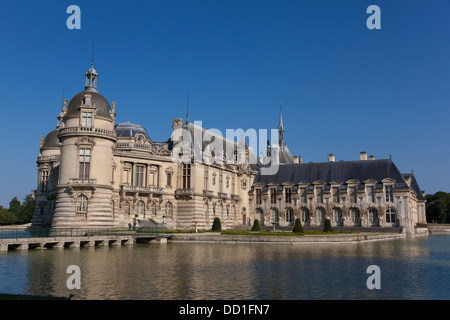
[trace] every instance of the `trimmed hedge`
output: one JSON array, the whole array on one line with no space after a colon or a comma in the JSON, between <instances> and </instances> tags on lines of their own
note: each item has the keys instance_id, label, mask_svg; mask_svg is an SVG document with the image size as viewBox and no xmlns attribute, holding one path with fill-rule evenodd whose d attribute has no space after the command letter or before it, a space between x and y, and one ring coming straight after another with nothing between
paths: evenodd
<instances>
[{"instance_id":1,"label":"trimmed hedge","mask_svg":"<svg viewBox=\"0 0 450 320\"><path fill-rule=\"evenodd\" d=\"M212 229L210 230L215 231L222 231L220 218L216 217L213 222Z\"/></svg>"},{"instance_id":2,"label":"trimmed hedge","mask_svg":"<svg viewBox=\"0 0 450 320\"><path fill-rule=\"evenodd\" d=\"M304 233L304 232L301 222L299 218L296 218L295 221L294 230L293 228L293 233Z\"/></svg>"},{"instance_id":3,"label":"trimmed hedge","mask_svg":"<svg viewBox=\"0 0 450 320\"><path fill-rule=\"evenodd\" d=\"M252 231L261 231L259 223L259 221L260 220L256 219L255 218L253 226L251 230Z\"/></svg>"},{"instance_id":4,"label":"trimmed hedge","mask_svg":"<svg viewBox=\"0 0 450 320\"><path fill-rule=\"evenodd\" d=\"M323 230L323 232L333 232L333 231L330 220L328 219L326 219L325 224Z\"/></svg>"}]
</instances>

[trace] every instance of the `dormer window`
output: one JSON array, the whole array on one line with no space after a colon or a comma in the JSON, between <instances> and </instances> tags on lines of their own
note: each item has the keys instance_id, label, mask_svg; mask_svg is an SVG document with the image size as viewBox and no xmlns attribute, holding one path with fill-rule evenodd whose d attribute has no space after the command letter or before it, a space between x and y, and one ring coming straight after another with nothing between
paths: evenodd
<instances>
[{"instance_id":1,"label":"dormer window","mask_svg":"<svg viewBox=\"0 0 450 320\"><path fill-rule=\"evenodd\" d=\"M323 187L316 187L316 203L323 203Z\"/></svg>"},{"instance_id":2,"label":"dormer window","mask_svg":"<svg viewBox=\"0 0 450 320\"><path fill-rule=\"evenodd\" d=\"M137 140L138 143L143 143L145 138L144 137L143 135L138 135Z\"/></svg>"},{"instance_id":3,"label":"dormer window","mask_svg":"<svg viewBox=\"0 0 450 320\"><path fill-rule=\"evenodd\" d=\"M92 122L92 117L93 113L91 112L82 112L82 127L92 127L93 121Z\"/></svg>"},{"instance_id":4,"label":"dormer window","mask_svg":"<svg viewBox=\"0 0 450 320\"><path fill-rule=\"evenodd\" d=\"M387 185L386 184L385 189L386 202L393 202L393 186L391 185Z\"/></svg>"}]
</instances>

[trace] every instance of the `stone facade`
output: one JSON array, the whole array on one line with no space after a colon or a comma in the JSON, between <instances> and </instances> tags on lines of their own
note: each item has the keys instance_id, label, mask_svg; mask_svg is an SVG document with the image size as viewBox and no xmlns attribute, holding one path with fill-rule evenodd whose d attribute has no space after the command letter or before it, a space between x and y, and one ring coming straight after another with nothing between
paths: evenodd
<instances>
[{"instance_id":1,"label":"stone facade","mask_svg":"<svg viewBox=\"0 0 450 320\"><path fill-rule=\"evenodd\" d=\"M355 162L345 162L347 168L341 168L331 155L329 164L303 164L299 158L293 157L284 142L284 128L280 114L278 151L280 156L280 167L277 174L263 177L259 172L263 162L253 166L248 163L250 149L246 146L234 157L247 159L242 163L209 164L194 159L188 163L179 163L172 160L172 152L178 143L172 137L165 142L153 142L144 127L133 123L116 123L116 103L110 104L97 90L98 73L92 66L86 73L85 90L76 95L69 103L66 99L58 117L57 128L41 139L39 156L37 160L38 180L36 192L36 208L33 220L33 227L128 227L132 225L156 225L179 229L210 229L215 217L220 217L223 228L228 229L238 226L251 226L256 218L264 225L292 226L296 217L301 218L304 225L321 226L328 217L335 226L354 226L373 227L400 226L412 234L417 223L425 223L425 201L412 173L401 175L390 160L361 159ZM208 131L180 118L172 119L172 132L181 128L192 133L199 129L203 134ZM215 136L222 143L229 142L224 137ZM238 143L231 142L236 148ZM269 154L273 147L268 147Z\"/></svg>"}]
</instances>

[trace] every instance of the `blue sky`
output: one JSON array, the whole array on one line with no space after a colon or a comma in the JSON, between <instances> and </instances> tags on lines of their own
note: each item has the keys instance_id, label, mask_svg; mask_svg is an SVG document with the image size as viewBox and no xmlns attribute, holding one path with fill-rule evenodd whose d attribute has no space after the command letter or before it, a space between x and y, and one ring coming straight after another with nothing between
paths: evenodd
<instances>
[{"instance_id":1,"label":"blue sky","mask_svg":"<svg viewBox=\"0 0 450 320\"><path fill-rule=\"evenodd\" d=\"M165 142L171 133L171 119L186 116L186 90L190 91L190 120L201 120L206 128L228 129L270 129L278 126L279 102L283 100L283 114L286 141L293 155L301 154L305 162L327 162L329 152L335 154L337 160L358 160L360 150L379 159L391 157L401 172L414 172L421 188L430 194L440 190L450 192L449 148L450 56L450 1L439 0L427 1L398 0L294 1L218 1L30 1L19 0L0 2L0 109L3 115L0 130L2 138L0 205L7 207L12 197L22 198L36 188L37 177L36 166L40 138L55 128L63 94L69 100L84 88L84 72L90 67L93 33L95 32L95 67L100 73L98 89L110 102L117 101L117 122L131 121L145 126L152 140ZM381 30L370 30L366 27L367 7L374 4L381 8ZM81 8L81 30L68 30L66 8L73 3Z\"/></svg>"}]
</instances>

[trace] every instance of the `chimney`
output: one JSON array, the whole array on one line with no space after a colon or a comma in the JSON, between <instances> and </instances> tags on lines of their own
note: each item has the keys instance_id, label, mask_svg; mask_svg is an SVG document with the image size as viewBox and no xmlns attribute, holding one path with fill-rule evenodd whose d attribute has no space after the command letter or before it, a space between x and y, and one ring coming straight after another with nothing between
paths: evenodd
<instances>
[{"instance_id":1,"label":"chimney","mask_svg":"<svg viewBox=\"0 0 450 320\"><path fill-rule=\"evenodd\" d=\"M294 164L299 164L299 158L296 156L294 156Z\"/></svg>"},{"instance_id":2,"label":"chimney","mask_svg":"<svg viewBox=\"0 0 450 320\"><path fill-rule=\"evenodd\" d=\"M369 156L369 160L375 160L375 156L371 155Z\"/></svg>"},{"instance_id":3,"label":"chimney","mask_svg":"<svg viewBox=\"0 0 450 320\"><path fill-rule=\"evenodd\" d=\"M335 162L335 155L333 154L329 154L329 162Z\"/></svg>"},{"instance_id":4,"label":"chimney","mask_svg":"<svg viewBox=\"0 0 450 320\"><path fill-rule=\"evenodd\" d=\"M367 160L367 152L360 152L360 160Z\"/></svg>"}]
</instances>

